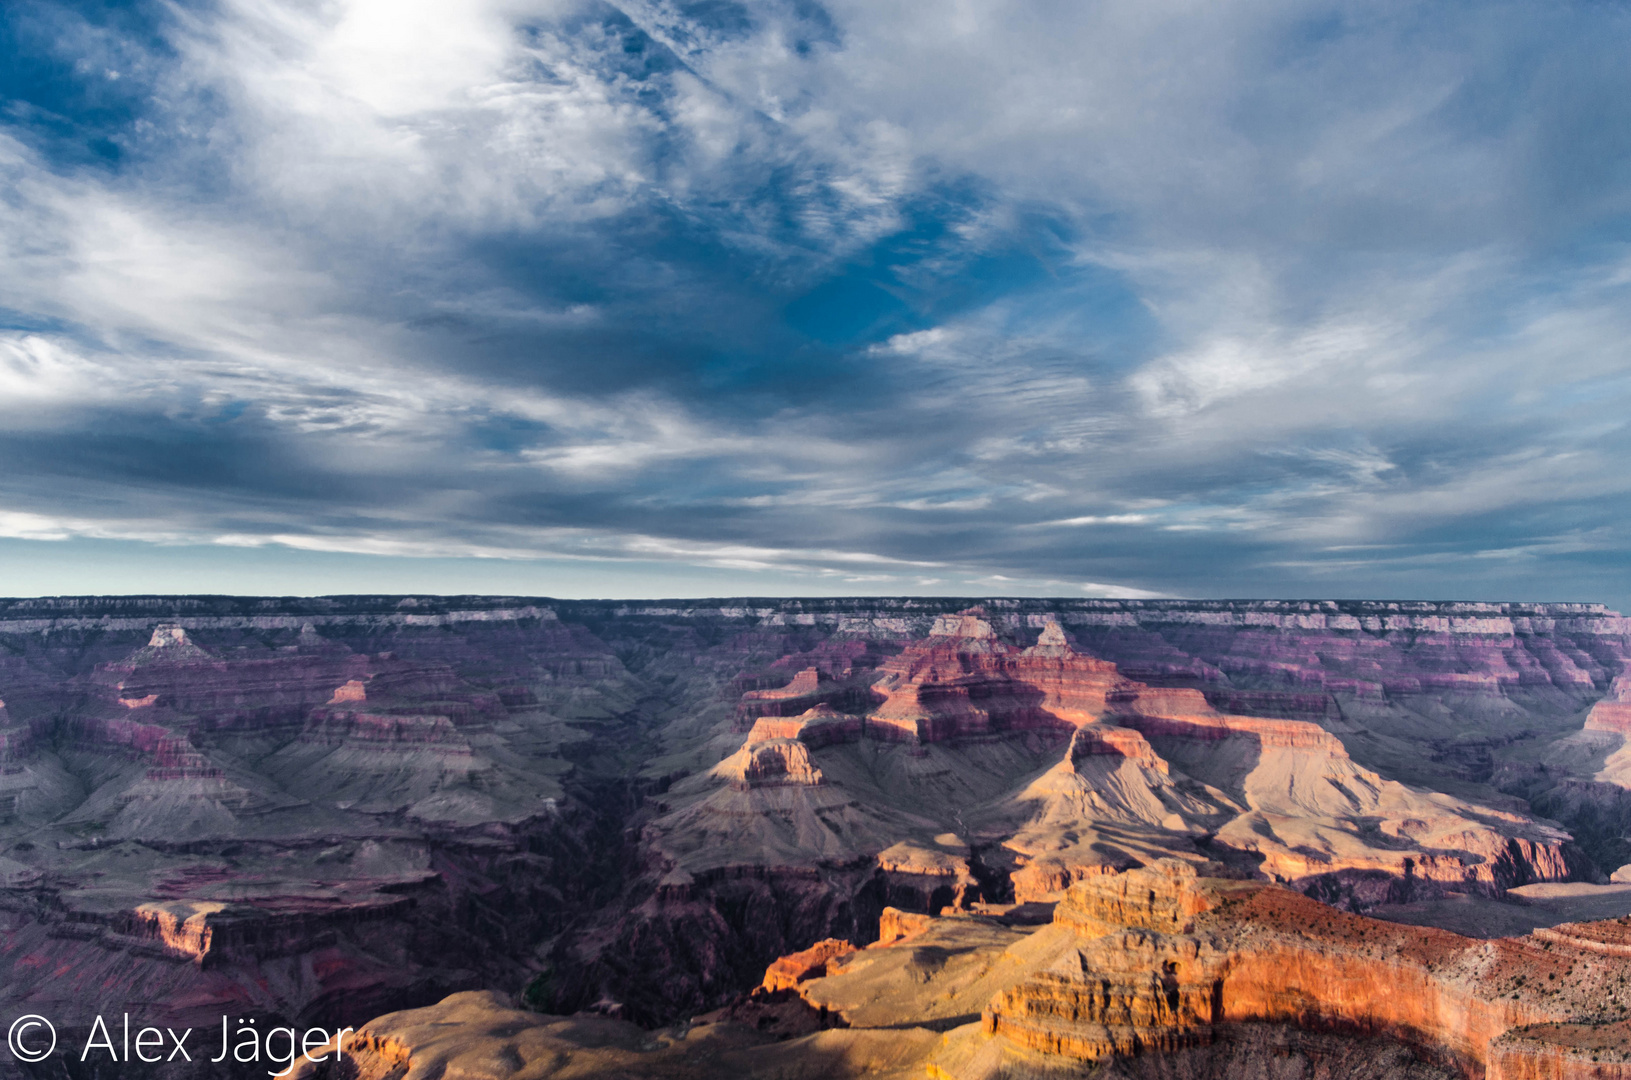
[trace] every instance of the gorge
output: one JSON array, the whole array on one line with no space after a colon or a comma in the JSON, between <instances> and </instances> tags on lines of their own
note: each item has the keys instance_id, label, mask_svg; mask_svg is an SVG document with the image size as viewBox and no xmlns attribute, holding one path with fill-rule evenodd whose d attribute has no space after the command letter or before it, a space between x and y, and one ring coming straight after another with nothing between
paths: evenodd
<instances>
[{"instance_id":1,"label":"gorge","mask_svg":"<svg viewBox=\"0 0 1631 1080\"><path fill-rule=\"evenodd\" d=\"M159 1025L219 1026L221 1015L361 1030L352 1060L300 1066L309 1077L874 1075L980 1077L1068 1074L1246 1076L1272 1058L1291 1075L1618 1076L1631 949L1631 765L1631 621L1594 604L894 599L593 602L526 598L389 596L313 598L59 598L0 602L0 1015L46 1014L70 1037L99 1012L129 1011ZM32 1077L114 1075L66 1058L23 1068Z\"/></svg>"}]
</instances>

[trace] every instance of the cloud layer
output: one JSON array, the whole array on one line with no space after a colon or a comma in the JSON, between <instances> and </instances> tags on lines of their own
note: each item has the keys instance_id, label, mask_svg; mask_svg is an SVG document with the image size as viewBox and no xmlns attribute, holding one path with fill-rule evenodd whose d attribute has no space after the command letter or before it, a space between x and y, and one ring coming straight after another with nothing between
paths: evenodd
<instances>
[{"instance_id":1,"label":"cloud layer","mask_svg":"<svg viewBox=\"0 0 1631 1080\"><path fill-rule=\"evenodd\" d=\"M843 0L469 0L245 0L117 5L19 0L0 20L0 388L0 536L38 544L208 545L228 553L199 587L232 591L232 571L276 552L354 553L382 560L550 560L593 568L575 592L651 592L650 566L671 566L677 592L701 573L727 572L743 591L1503 597L1629 600L1627 405L1631 403L1631 75L1620 60L1631 12L1617 4L949 2L938 7Z\"/></svg>"}]
</instances>

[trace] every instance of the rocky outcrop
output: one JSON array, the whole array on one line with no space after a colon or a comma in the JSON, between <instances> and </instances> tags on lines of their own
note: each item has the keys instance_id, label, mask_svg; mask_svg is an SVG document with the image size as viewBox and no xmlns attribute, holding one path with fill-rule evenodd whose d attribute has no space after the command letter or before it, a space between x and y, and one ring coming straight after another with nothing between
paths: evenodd
<instances>
[{"instance_id":1,"label":"rocky outcrop","mask_svg":"<svg viewBox=\"0 0 1631 1080\"><path fill-rule=\"evenodd\" d=\"M1113 665L1084 656L1071 649L1056 622L1046 625L1037 645L1021 650L1001 639L981 608L938 619L928 635L879 667L880 679L872 685L886 700L867 715L867 731L872 737L922 743L1039 730L1066 732L1105 713L1107 697L1126 685Z\"/></svg>"},{"instance_id":2,"label":"rocky outcrop","mask_svg":"<svg viewBox=\"0 0 1631 1080\"><path fill-rule=\"evenodd\" d=\"M743 693L737 707L732 731L743 732L750 730L759 719L796 716L818 709L864 709L875 698L866 685L871 676L871 669L858 669L852 664L828 663L825 667L812 666L801 669L786 684L770 688L750 689ZM785 675L778 666L774 665L754 681L785 679Z\"/></svg>"},{"instance_id":3,"label":"rocky outcrop","mask_svg":"<svg viewBox=\"0 0 1631 1080\"><path fill-rule=\"evenodd\" d=\"M823 691L820 671L813 666L797 672L789 682L779 688L750 690L744 693L739 709L739 716L748 719L764 716L795 715L821 702ZM830 682L827 691L832 689Z\"/></svg>"},{"instance_id":4,"label":"rocky outcrop","mask_svg":"<svg viewBox=\"0 0 1631 1080\"><path fill-rule=\"evenodd\" d=\"M765 991L772 992L796 988L800 983L826 975L829 965L835 965L856 952L856 947L849 942L837 939L826 939L804 950L779 958L766 969L762 987Z\"/></svg>"},{"instance_id":5,"label":"rocky outcrop","mask_svg":"<svg viewBox=\"0 0 1631 1080\"><path fill-rule=\"evenodd\" d=\"M857 741L862 736L864 722L861 717L839 712L828 705L822 704L794 717L759 717L749 732L745 746L768 739L797 739L810 748L815 749L836 743Z\"/></svg>"},{"instance_id":6,"label":"rocky outcrop","mask_svg":"<svg viewBox=\"0 0 1631 1080\"><path fill-rule=\"evenodd\" d=\"M933 924L933 916L921 913L903 911L893 907L884 907L880 917L878 941L874 943L876 947L886 947L918 937L929 929Z\"/></svg>"},{"instance_id":7,"label":"rocky outcrop","mask_svg":"<svg viewBox=\"0 0 1631 1080\"><path fill-rule=\"evenodd\" d=\"M1631 675L1623 675L1615 679L1604 698L1596 703L1587 715L1584 730L1613 732L1622 736L1631 735Z\"/></svg>"},{"instance_id":8,"label":"rocky outcrop","mask_svg":"<svg viewBox=\"0 0 1631 1080\"><path fill-rule=\"evenodd\" d=\"M751 739L742 749L715 768L714 772L740 791L774 785L797 785L814 786L822 783L822 772L812 763L808 745L796 738Z\"/></svg>"},{"instance_id":9,"label":"rocky outcrop","mask_svg":"<svg viewBox=\"0 0 1631 1080\"><path fill-rule=\"evenodd\" d=\"M139 905L133 910L140 936L157 938L171 952L201 965L212 954L216 927L211 924L211 917L226 910L227 904L220 902L175 901L169 902L158 901Z\"/></svg>"},{"instance_id":10,"label":"rocky outcrop","mask_svg":"<svg viewBox=\"0 0 1631 1080\"><path fill-rule=\"evenodd\" d=\"M1631 943L1631 929L1620 921L1592 924L1580 932L1487 942L1464 939L1444 931L1386 924L1337 912L1295 893L1261 883L1205 878L1189 864L1165 861L1144 869L1076 884L1055 913L1053 950L1025 979L994 997L982 1016L984 1035L1042 1055L1086 1061L1174 1051L1211 1043L1226 1025L1272 1023L1367 1034L1415 1043L1467 1072L1494 1076L1573 1075L1582 1055L1560 1049L1560 1036L1546 1049L1547 1034L1572 1023L1611 1038L1618 1006L1599 981L1612 966L1608 951Z\"/></svg>"},{"instance_id":11,"label":"rocky outcrop","mask_svg":"<svg viewBox=\"0 0 1631 1080\"><path fill-rule=\"evenodd\" d=\"M982 899L980 883L973 874L962 845L954 840L949 846L930 846L903 840L878 853L876 858L887 903L915 911L937 913L947 908L965 909Z\"/></svg>"}]
</instances>

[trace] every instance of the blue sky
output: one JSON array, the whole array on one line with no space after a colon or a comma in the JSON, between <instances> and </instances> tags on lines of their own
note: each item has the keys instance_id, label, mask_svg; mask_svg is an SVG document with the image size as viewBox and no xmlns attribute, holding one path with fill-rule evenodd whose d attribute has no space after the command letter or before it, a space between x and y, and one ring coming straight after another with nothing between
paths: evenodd
<instances>
[{"instance_id":1,"label":"blue sky","mask_svg":"<svg viewBox=\"0 0 1631 1080\"><path fill-rule=\"evenodd\" d=\"M14 0L0 8L0 593L496 591L572 596L894 593L1576 599L1631 606L1631 334L1631 8L1624 4L1193 3L570 0L235 0L111 3Z\"/></svg>"}]
</instances>

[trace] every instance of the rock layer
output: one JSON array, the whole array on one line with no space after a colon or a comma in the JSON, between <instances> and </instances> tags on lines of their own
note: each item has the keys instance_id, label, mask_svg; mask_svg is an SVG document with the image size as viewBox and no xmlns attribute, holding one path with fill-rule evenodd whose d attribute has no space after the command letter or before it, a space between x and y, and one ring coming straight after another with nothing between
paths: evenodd
<instances>
[{"instance_id":1,"label":"rock layer","mask_svg":"<svg viewBox=\"0 0 1631 1080\"><path fill-rule=\"evenodd\" d=\"M119 598L0 601L0 880L8 888L0 970L8 1009L63 1014L122 995L210 1012L236 1001L259 1017L363 1016L469 985L529 986L529 1001L660 1021L693 1014L759 982L769 961L827 938L870 941L887 906L913 916L1046 905L1071 887L1170 855L1280 877L1352 909L1589 872L1521 799L1567 820L1605 875L1624 862L1631 808L1607 761L1624 742L1614 720L1631 625L1595 606L995 600L973 613L962 603L929 599L619 603L394 596L272 600ZM915 936L900 962L921 977L958 967ZM1583 740L1566 762L1545 755L1575 735Z\"/></svg>"},{"instance_id":2,"label":"rock layer","mask_svg":"<svg viewBox=\"0 0 1631 1080\"><path fill-rule=\"evenodd\" d=\"M1004 634L983 609L938 616L927 633L875 667L874 707L847 714L825 700L795 715L763 714L768 702L808 703L823 686L819 669L807 665L787 688L746 690L731 726L759 713L733 754L668 789L642 833L642 866L652 891L616 925L557 957L573 988L555 998L655 1020L665 1010L718 1004L747 969L824 937L866 941L883 905L929 913L993 902L1052 902L1074 883L1175 855L1200 864L1218 856L1265 878L1281 880L1348 908L1574 878L1591 872L1564 831L1513 810L1395 783L1353 761L1339 736L1311 721L1224 714L1197 688L1152 686L1123 677L1115 664L1082 654L1058 621L1045 618L1033 641ZM708 913L747 904L763 931L746 934ZM674 944L683 935L709 943L678 962ZM694 983L658 977L678 963L692 964Z\"/></svg>"},{"instance_id":3,"label":"rock layer","mask_svg":"<svg viewBox=\"0 0 1631 1080\"><path fill-rule=\"evenodd\" d=\"M1086 1061L1172 1051L1210 1043L1225 1024L1273 1023L1397 1038L1426 1048L1460 1071L1494 1077L1604 1075L1558 1031L1590 1029L1617 1070L1628 1058L1619 1032L1625 1008L1624 976L1609 957L1631 945L1631 926L1619 920L1495 942L1477 942L1433 929L1390 925L1338 912L1287 890L1254 882L1201 878L1192 865L1170 862L1074 885L1054 916L1055 952L1022 981L993 997L982 1018L982 1033L1029 1052ZM979 1066L949 1075L981 1075Z\"/></svg>"},{"instance_id":4,"label":"rock layer","mask_svg":"<svg viewBox=\"0 0 1631 1080\"><path fill-rule=\"evenodd\" d=\"M634 1033L602 1019L596 1038L570 1037L571 1025L597 1021L514 1013L493 995L456 995L435 1008L381 1017L358 1032L351 1075L372 1078L452 1073L474 1079L533 1074L547 1059L551 1076L591 1075L593 1067L633 1077L931 1076L940 1080L1004 1080L1082 1075L1218 1077L1291 1076L1604 1080L1631 1071L1625 1004L1631 997L1621 960L1631 952L1631 920L1575 924L1517 939L1478 942L1435 929L1388 924L1341 912L1272 883L1206 876L1217 869L1170 860L1076 884L1045 926L1027 925L1017 913L932 917L887 911L879 941L863 948L831 939L773 962L749 999L647 1039L643 1059L601 1050L626 1047ZM322 1070L305 1067L296 1074L315 1080Z\"/></svg>"},{"instance_id":5,"label":"rock layer","mask_svg":"<svg viewBox=\"0 0 1631 1080\"><path fill-rule=\"evenodd\" d=\"M247 617L237 630L162 617L126 628L113 618L84 631L55 619L46 631L24 631L0 618L0 638L31 666L0 669L15 707L0 715L0 836L6 851L0 913L0 997L9 1011L48 1014L71 1039L89 1013L130 1000L158 1023L218 1023L222 1011L287 1021L332 1022L426 1001L489 977L520 978L538 935L561 920L575 881L555 865L582 867L590 817L556 780L571 768L553 748L584 737L533 705L588 668L603 683L619 666L605 649L591 665L582 630L563 631L533 611L534 632L510 618L466 621L493 642L525 640L503 670L498 647L468 669L491 679L478 687L448 663L470 647L438 614L423 631L405 618L329 615L320 635L307 617ZM570 654L537 662L553 640ZM592 700L606 689L582 684L574 692ZM518 671L533 685L524 695L515 690Z\"/></svg>"}]
</instances>

